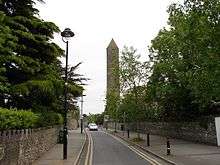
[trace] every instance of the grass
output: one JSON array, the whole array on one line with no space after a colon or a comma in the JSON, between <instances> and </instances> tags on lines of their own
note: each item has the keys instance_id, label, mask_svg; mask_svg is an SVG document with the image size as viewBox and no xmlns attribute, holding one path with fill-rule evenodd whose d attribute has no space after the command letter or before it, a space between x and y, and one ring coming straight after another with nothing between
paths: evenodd
<instances>
[{"instance_id":1,"label":"grass","mask_svg":"<svg viewBox=\"0 0 220 165\"><path fill-rule=\"evenodd\" d=\"M133 142L141 142L146 141L144 139L140 138L134 138L130 140Z\"/></svg>"}]
</instances>

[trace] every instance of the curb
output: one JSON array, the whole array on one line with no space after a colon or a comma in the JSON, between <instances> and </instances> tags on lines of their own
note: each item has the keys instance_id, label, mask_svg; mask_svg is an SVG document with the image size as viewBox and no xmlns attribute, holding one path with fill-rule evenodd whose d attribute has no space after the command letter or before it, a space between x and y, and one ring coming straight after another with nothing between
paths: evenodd
<instances>
[{"instance_id":1,"label":"curb","mask_svg":"<svg viewBox=\"0 0 220 165\"><path fill-rule=\"evenodd\" d=\"M84 141L79 153L77 156L75 161L73 165L78 165L80 158L85 147L86 143L87 139L88 141L88 136L86 131L84 129L85 134L84 135Z\"/></svg>"},{"instance_id":2,"label":"curb","mask_svg":"<svg viewBox=\"0 0 220 165\"><path fill-rule=\"evenodd\" d=\"M119 135L117 135L113 133L110 132L110 134L114 135L115 136L120 138L130 144L132 144L132 145L140 148L146 152L160 159L161 159L167 163L171 164L172 165L178 165L176 163L165 158L149 150L142 146L130 141L130 140L125 139Z\"/></svg>"}]
</instances>

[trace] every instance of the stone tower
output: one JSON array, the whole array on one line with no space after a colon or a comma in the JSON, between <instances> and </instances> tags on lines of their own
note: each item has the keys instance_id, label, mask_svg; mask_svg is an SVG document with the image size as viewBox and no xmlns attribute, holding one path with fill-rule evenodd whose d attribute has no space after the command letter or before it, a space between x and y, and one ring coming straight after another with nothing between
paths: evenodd
<instances>
[{"instance_id":1,"label":"stone tower","mask_svg":"<svg viewBox=\"0 0 220 165\"><path fill-rule=\"evenodd\" d=\"M110 43L107 48L107 94L110 94L108 93L113 92L118 96L120 95L119 86L119 77L118 73L119 65L119 49L114 40L112 39Z\"/></svg>"}]
</instances>

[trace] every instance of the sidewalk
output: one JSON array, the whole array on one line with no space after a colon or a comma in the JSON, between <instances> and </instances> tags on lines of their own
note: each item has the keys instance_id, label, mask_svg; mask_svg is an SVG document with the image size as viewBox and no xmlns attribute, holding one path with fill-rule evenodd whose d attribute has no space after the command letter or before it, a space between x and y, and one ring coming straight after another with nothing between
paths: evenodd
<instances>
[{"instance_id":1,"label":"sidewalk","mask_svg":"<svg viewBox=\"0 0 220 165\"><path fill-rule=\"evenodd\" d=\"M57 144L51 149L43 155L37 160L32 164L35 165L74 165L74 163L76 160L80 152L85 140L85 136L84 132L83 134L80 133L80 129L76 129L78 130L73 130L69 131L68 135L68 151L67 160L63 160L63 145L61 144Z\"/></svg>"},{"instance_id":2,"label":"sidewalk","mask_svg":"<svg viewBox=\"0 0 220 165\"><path fill-rule=\"evenodd\" d=\"M176 139L170 139L171 151L171 155L166 155L167 148L166 143L166 138L161 136L151 135L150 136L150 145L148 148L147 143L147 135L145 134L141 134L141 138L145 140L144 142L139 142L138 144L143 147L149 151L154 153L179 165L219 165L220 163L220 147L207 145L203 144L197 144L192 142ZM137 133L131 132L130 133L130 138L128 139L127 137L127 133L125 132L123 137L123 133L122 131L118 131L117 135L126 139L126 140L131 140L132 139L136 137L137 137Z\"/></svg>"}]
</instances>

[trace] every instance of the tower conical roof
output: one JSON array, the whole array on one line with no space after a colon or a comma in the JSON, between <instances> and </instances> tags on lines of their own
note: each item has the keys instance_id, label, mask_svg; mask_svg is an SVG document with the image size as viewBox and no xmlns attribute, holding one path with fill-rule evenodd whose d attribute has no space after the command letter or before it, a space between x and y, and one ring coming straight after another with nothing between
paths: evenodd
<instances>
[{"instance_id":1,"label":"tower conical roof","mask_svg":"<svg viewBox=\"0 0 220 165\"><path fill-rule=\"evenodd\" d=\"M118 48L118 47L113 38L112 39L107 48Z\"/></svg>"}]
</instances>

